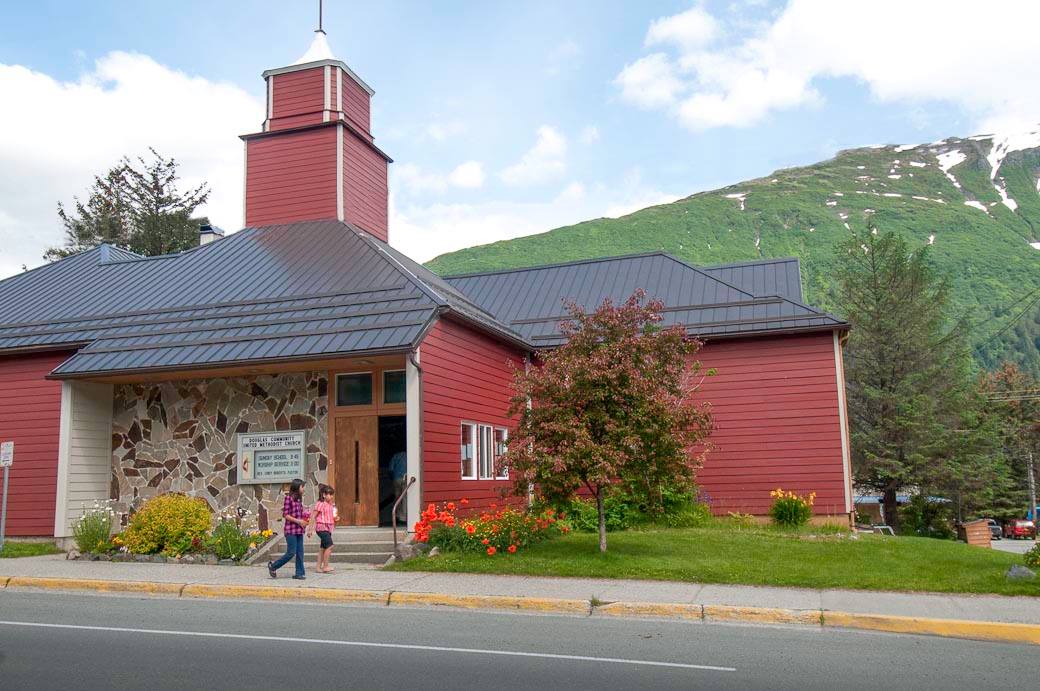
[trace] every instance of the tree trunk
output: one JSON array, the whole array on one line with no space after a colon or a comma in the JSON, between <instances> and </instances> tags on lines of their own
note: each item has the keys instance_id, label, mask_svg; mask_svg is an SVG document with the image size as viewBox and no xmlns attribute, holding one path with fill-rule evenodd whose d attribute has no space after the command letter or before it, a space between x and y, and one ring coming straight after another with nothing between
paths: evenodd
<instances>
[{"instance_id":1,"label":"tree trunk","mask_svg":"<svg viewBox=\"0 0 1040 691\"><path fill-rule=\"evenodd\" d=\"M899 533L899 521L897 497L896 487L890 486L885 488L883 496L884 516L886 524L890 526L894 532Z\"/></svg>"},{"instance_id":2,"label":"tree trunk","mask_svg":"<svg viewBox=\"0 0 1040 691\"><path fill-rule=\"evenodd\" d=\"M601 553L605 553L607 549L606 532L606 524L603 491L601 490L596 494L596 499L598 515L599 547Z\"/></svg>"}]
</instances>

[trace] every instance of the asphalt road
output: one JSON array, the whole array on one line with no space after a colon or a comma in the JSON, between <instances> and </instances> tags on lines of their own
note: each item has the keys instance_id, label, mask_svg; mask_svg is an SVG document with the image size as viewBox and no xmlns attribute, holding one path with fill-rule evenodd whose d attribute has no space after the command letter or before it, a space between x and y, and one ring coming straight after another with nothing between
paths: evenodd
<instances>
[{"instance_id":1,"label":"asphalt road","mask_svg":"<svg viewBox=\"0 0 1040 691\"><path fill-rule=\"evenodd\" d=\"M1032 540L1021 540L1004 539L1000 540L991 540L991 547L997 550L1015 553L1023 554L1033 548L1036 542Z\"/></svg>"},{"instance_id":2,"label":"asphalt road","mask_svg":"<svg viewBox=\"0 0 1040 691\"><path fill-rule=\"evenodd\" d=\"M462 688L592 689L691 688L734 689L894 688L941 689L1035 688L1040 661L1040 647L924 637L792 627L744 626L690 622L261 602L215 601L0 591L0 688L11 689L239 689L389 689Z\"/></svg>"}]
</instances>

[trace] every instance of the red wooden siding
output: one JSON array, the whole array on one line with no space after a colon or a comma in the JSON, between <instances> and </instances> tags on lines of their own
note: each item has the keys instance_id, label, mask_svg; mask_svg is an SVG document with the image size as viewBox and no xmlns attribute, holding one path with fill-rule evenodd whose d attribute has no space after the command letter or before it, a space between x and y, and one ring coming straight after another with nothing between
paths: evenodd
<instances>
[{"instance_id":1,"label":"red wooden siding","mask_svg":"<svg viewBox=\"0 0 1040 691\"><path fill-rule=\"evenodd\" d=\"M273 75L272 115L269 125L271 130L277 130L322 122L324 106L324 66L305 70Z\"/></svg>"},{"instance_id":2,"label":"red wooden siding","mask_svg":"<svg viewBox=\"0 0 1040 691\"><path fill-rule=\"evenodd\" d=\"M385 159L352 132L346 130L343 137L344 155L344 220L354 224L382 240L387 241L388 235L388 194L387 163Z\"/></svg>"},{"instance_id":3,"label":"red wooden siding","mask_svg":"<svg viewBox=\"0 0 1040 691\"><path fill-rule=\"evenodd\" d=\"M370 95L344 71L341 70L341 84L343 89L342 108L347 119L356 127L370 136L371 129L370 114Z\"/></svg>"},{"instance_id":4,"label":"red wooden siding","mask_svg":"<svg viewBox=\"0 0 1040 691\"><path fill-rule=\"evenodd\" d=\"M460 432L462 421L483 423L510 428L516 424L507 414L512 383L511 363L522 367L522 354L466 326L442 319L430 331L421 344L423 428L422 473L422 504L467 498L472 509L485 507L492 503L504 503L499 491L510 486L508 480L465 480L461 479ZM514 497L510 502L520 502Z\"/></svg>"},{"instance_id":5,"label":"red wooden siding","mask_svg":"<svg viewBox=\"0 0 1040 691\"><path fill-rule=\"evenodd\" d=\"M61 400L61 383L43 378L69 356L67 352L4 357L0 359L0 441L15 441L15 461L10 471L6 533L12 536L52 536L54 527Z\"/></svg>"},{"instance_id":6,"label":"red wooden siding","mask_svg":"<svg viewBox=\"0 0 1040 691\"><path fill-rule=\"evenodd\" d=\"M713 511L718 514L736 511L761 515L767 513L771 502L770 491L777 488L816 493L816 514L845 515L845 487L836 367L832 332L805 335L708 342L696 356L705 371L715 367L718 375L705 378L698 397L711 403L716 428L710 440L715 444L698 476L698 482L711 499Z\"/></svg>"},{"instance_id":7,"label":"red wooden siding","mask_svg":"<svg viewBox=\"0 0 1040 691\"><path fill-rule=\"evenodd\" d=\"M306 131L286 133L247 140L246 226L258 226L316 219L335 219L337 215L336 188L336 127L325 127Z\"/></svg>"}]
</instances>

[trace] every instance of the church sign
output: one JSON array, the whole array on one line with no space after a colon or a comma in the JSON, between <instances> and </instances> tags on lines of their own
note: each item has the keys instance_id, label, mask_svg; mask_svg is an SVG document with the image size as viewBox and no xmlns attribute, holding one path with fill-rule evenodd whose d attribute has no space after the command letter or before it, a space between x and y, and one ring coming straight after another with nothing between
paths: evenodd
<instances>
[{"instance_id":1,"label":"church sign","mask_svg":"<svg viewBox=\"0 0 1040 691\"><path fill-rule=\"evenodd\" d=\"M305 431L289 431L286 432L237 434L238 450L237 483L244 484L281 483L304 477Z\"/></svg>"}]
</instances>

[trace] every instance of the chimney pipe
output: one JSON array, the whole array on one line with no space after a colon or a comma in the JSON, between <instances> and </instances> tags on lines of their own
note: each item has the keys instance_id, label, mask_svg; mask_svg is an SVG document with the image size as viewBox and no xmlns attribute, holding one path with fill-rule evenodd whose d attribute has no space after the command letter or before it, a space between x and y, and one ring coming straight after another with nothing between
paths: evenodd
<instances>
[{"instance_id":1,"label":"chimney pipe","mask_svg":"<svg viewBox=\"0 0 1040 691\"><path fill-rule=\"evenodd\" d=\"M199 245L205 245L216 240L224 237L224 231L218 227L217 227L208 223L199 225Z\"/></svg>"}]
</instances>

